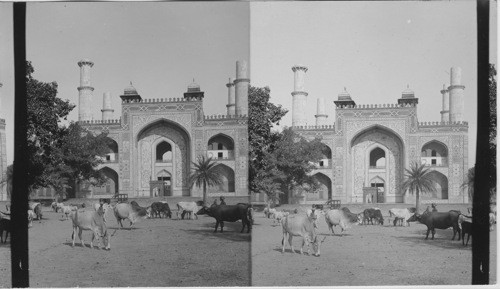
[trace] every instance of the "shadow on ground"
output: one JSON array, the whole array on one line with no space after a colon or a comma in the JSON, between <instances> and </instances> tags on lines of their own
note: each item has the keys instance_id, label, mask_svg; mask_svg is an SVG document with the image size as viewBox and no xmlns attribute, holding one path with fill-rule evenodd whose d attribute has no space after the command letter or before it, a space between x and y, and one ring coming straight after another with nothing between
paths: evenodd
<instances>
[{"instance_id":1,"label":"shadow on ground","mask_svg":"<svg viewBox=\"0 0 500 289\"><path fill-rule=\"evenodd\" d=\"M227 240L231 241L244 242L250 242L251 238L251 233L246 233L247 229L244 230L243 233L240 233L242 225L240 222L234 223L224 222L224 232L220 233L220 226L216 234L214 231L215 225L215 221L212 223L208 223L200 224L200 227L195 229L182 229L180 230L190 234L194 234L198 236L202 235L201 236L209 238L218 238Z\"/></svg>"}]
</instances>

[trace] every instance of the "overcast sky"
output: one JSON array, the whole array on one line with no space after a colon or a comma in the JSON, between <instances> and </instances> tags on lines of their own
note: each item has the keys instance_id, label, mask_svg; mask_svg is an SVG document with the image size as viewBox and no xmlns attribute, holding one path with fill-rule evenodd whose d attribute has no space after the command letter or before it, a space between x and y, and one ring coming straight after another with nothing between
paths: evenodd
<instances>
[{"instance_id":1,"label":"overcast sky","mask_svg":"<svg viewBox=\"0 0 500 289\"><path fill-rule=\"evenodd\" d=\"M442 97L440 91L444 84L450 84L449 72L452 66L462 67L462 82L465 87L465 102L464 121L469 121L469 166L474 164L476 143L477 93L477 66L476 3L472 1L441 2L437 1L395 1L385 2L371 1L364 2L251 2L251 50L252 86L269 86L271 90L271 102L281 104L290 111L283 119L282 126L291 126L292 95L294 78L291 68L295 63L309 67L305 79L305 89L309 94L306 112L309 125L315 125L316 103L318 97L324 97L329 124L333 124L335 119L335 107L333 102L345 86L356 104L394 104L408 85L419 99L418 110L418 121L440 121Z\"/></svg>"},{"instance_id":2,"label":"overcast sky","mask_svg":"<svg viewBox=\"0 0 500 289\"><path fill-rule=\"evenodd\" d=\"M58 96L78 105L79 68L77 62L83 58L88 58L94 62L91 75L91 83L95 89L93 95L94 106L92 111L94 119L101 119L102 97L104 92L111 92L115 118L119 118L121 113L121 101L119 97L131 81L142 98L182 98L193 78L205 93L204 109L205 115L226 113L228 78L235 77L237 60L249 60L249 4L244 2L190 3L115 3L79 3L58 2L54 3L27 3L27 59L31 61L35 70L34 77L41 81L58 83ZM12 34L12 4L0 4L0 25L1 61L0 82L4 83L2 90L4 101L0 113L8 120L8 162L12 163L13 141L12 129L13 119L13 87L12 68L3 67L3 63L11 63L13 58L11 46L12 42L5 41ZM78 107L70 113L70 120L78 120Z\"/></svg>"}]
</instances>

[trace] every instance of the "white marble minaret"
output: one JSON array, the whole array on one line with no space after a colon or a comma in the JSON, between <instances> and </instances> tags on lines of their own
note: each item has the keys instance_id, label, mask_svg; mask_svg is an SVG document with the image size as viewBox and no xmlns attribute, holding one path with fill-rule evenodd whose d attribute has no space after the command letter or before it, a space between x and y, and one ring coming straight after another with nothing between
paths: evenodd
<instances>
[{"instance_id":1,"label":"white marble minaret","mask_svg":"<svg viewBox=\"0 0 500 289\"><path fill-rule=\"evenodd\" d=\"M236 79L234 80L235 90L235 111L236 115L248 115L248 94L249 84L250 80L248 74L248 66L247 61L241 60L236 62Z\"/></svg>"},{"instance_id":2,"label":"white marble minaret","mask_svg":"<svg viewBox=\"0 0 500 289\"><path fill-rule=\"evenodd\" d=\"M78 87L79 95L79 121L85 121L92 120L92 116L91 112L93 91L94 89L91 85L91 68L93 67L94 63L88 59L83 59L78 62L80 69L80 86Z\"/></svg>"},{"instance_id":3,"label":"white marble minaret","mask_svg":"<svg viewBox=\"0 0 500 289\"><path fill-rule=\"evenodd\" d=\"M317 114L315 115L316 121L316 126L320 126L328 124L326 123L328 115L325 112L325 108L324 99L325 98L321 97L317 99Z\"/></svg>"},{"instance_id":4,"label":"white marble minaret","mask_svg":"<svg viewBox=\"0 0 500 289\"><path fill-rule=\"evenodd\" d=\"M111 102L111 96L110 92L105 92L103 95L103 107L101 111L102 113L102 120L105 121L111 120L113 118L113 114L114 110L112 109Z\"/></svg>"},{"instance_id":5,"label":"white marble minaret","mask_svg":"<svg viewBox=\"0 0 500 289\"><path fill-rule=\"evenodd\" d=\"M309 68L300 65L296 65L291 68L294 73L294 91L291 93L293 98L292 117L292 126L307 126L307 119L305 113L305 108L307 104L307 99L308 93L304 89L305 74Z\"/></svg>"},{"instance_id":6,"label":"white marble minaret","mask_svg":"<svg viewBox=\"0 0 500 289\"><path fill-rule=\"evenodd\" d=\"M440 91L442 95L442 109L440 113L441 113L441 122L448 122L450 121L449 106L449 92L446 85L444 83L443 85L443 89Z\"/></svg>"},{"instance_id":7,"label":"white marble minaret","mask_svg":"<svg viewBox=\"0 0 500 289\"><path fill-rule=\"evenodd\" d=\"M465 86L461 84L461 77L462 71L460 67L452 67L450 75L450 86L448 87L449 95L449 122L463 121L464 103L464 90Z\"/></svg>"},{"instance_id":8,"label":"white marble minaret","mask_svg":"<svg viewBox=\"0 0 500 289\"><path fill-rule=\"evenodd\" d=\"M235 115L235 89L234 80L231 78L229 78L229 81L226 85L227 88L228 86L228 104L226 105L227 109L227 115Z\"/></svg>"}]
</instances>

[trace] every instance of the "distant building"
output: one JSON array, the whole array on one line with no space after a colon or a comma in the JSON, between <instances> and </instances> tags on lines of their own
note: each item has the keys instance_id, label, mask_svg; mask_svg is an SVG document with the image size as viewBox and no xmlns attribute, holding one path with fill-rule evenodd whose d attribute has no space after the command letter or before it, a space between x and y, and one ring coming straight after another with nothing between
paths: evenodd
<instances>
[{"instance_id":1,"label":"distant building","mask_svg":"<svg viewBox=\"0 0 500 289\"><path fill-rule=\"evenodd\" d=\"M421 194L422 202L464 203L468 202L467 191L461 188L468 170L468 123L463 121L464 101L464 87L461 83L461 69L457 67L451 68L451 85L445 85L441 91L441 101L442 109L440 122L419 122L417 114L418 99L412 90L408 88L402 92L402 96L394 104L379 104L357 105L349 93L345 90L339 94L335 104L335 123L328 123L324 98L318 98L316 120L315 126L308 124L304 111L308 94L304 89L304 77L308 67L296 65L292 68L295 79L295 88L293 92L292 126L296 132L308 139L321 138L324 145L324 156L312 173L321 184L321 189L314 193L295 192L282 197L283 203L322 203L329 199L337 199L344 203L376 202L381 203L413 203L415 196L411 194L404 195L400 187L405 178L405 170L414 162L426 165L431 171L432 177L436 182L436 192L432 194ZM261 194L256 194L253 201L264 201L265 197Z\"/></svg>"},{"instance_id":2,"label":"distant building","mask_svg":"<svg viewBox=\"0 0 500 289\"><path fill-rule=\"evenodd\" d=\"M212 157L216 160L223 176L224 183L220 186L208 188L209 196L248 196L248 134L247 130L248 112L248 91L249 83L247 61L236 62L236 80L230 79L227 85L228 93L227 114L206 116L203 111L204 94L199 85L194 82L188 85L187 90L182 97L166 99L143 99L131 83L120 97L122 101L120 116L114 119L114 110L111 106L111 93L103 94L102 120L93 120L90 109L96 102L93 98L93 89L90 74L94 63L86 58L78 62L80 69L79 104L79 123L96 134L107 131L110 143L109 151L104 162L99 168L109 179L103 187L94 187L87 184L80 184L74 193L75 197L92 198L100 198L111 197L119 193L128 194L128 197L183 196L202 197L202 189L195 186L191 189L188 182L188 178L194 167L193 163L200 156Z\"/></svg>"}]
</instances>

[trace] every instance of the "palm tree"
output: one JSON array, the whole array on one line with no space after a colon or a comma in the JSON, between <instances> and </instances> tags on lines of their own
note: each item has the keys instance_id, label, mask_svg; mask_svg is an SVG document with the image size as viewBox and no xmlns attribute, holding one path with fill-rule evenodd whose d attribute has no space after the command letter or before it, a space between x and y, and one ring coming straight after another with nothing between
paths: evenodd
<instances>
[{"instance_id":1,"label":"palm tree","mask_svg":"<svg viewBox=\"0 0 500 289\"><path fill-rule=\"evenodd\" d=\"M216 168L217 162L213 161L211 157L207 158L204 156L200 156L202 157L198 157L197 162L192 162L194 166L193 171L189 178L190 187L192 188L195 183L197 187L203 187L203 201L206 206L206 202L207 198L206 194L207 186L213 186L222 184L223 182L220 171Z\"/></svg>"},{"instance_id":2,"label":"palm tree","mask_svg":"<svg viewBox=\"0 0 500 289\"><path fill-rule=\"evenodd\" d=\"M473 167L468 169L467 178L461 186L462 189L466 187L467 187L468 191L469 202L473 201L474 189L475 169L475 167Z\"/></svg>"},{"instance_id":3,"label":"palm tree","mask_svg":"<svg viewBox=\"0 0 500 289\"><path fill-rule=\"evenodd\" d=\"M405 194L408 190L409 191L416 194L416 212L419 213L420 201L420 193L434 192L436 190L435 185L435 180L431 177L429 168L425 168L425 164L419 165L416 161L410 165L410 169L405 169L406 175L405 173L406 180L402 184L402 189Z\"/></svg>"}]
</instances>

